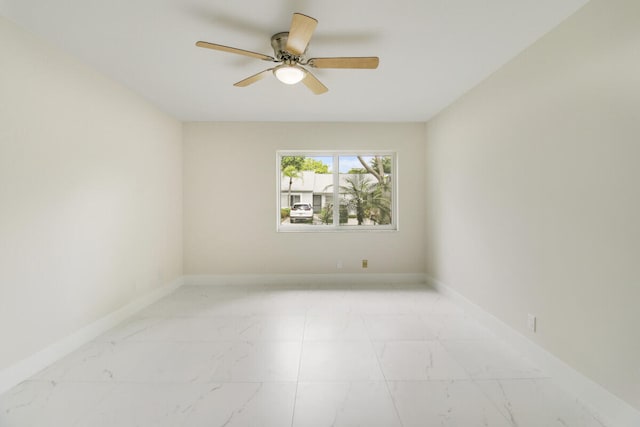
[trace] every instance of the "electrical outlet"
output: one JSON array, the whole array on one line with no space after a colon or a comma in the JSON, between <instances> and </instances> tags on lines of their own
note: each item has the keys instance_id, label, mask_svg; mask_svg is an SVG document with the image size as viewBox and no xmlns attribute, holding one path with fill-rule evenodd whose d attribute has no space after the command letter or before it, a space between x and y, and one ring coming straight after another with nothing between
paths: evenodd
<instances>
[{"instance_id":1,"label":"electrical outlet","mask_svg":"<svg viewBox=\"0 0 640 427\"><path fill-rule=\"evenodd\" d=\"M362 268L368 268L368 261L367 259L363 259L362 262Z\"/></svg>"},{"instance_id":2,"label":"electrical outlet","mask_svg":"<svg viewBox=\"0 0 640 427\"><path fill-rule=\"evenodd\" d=\"M338 261L337 262L336 268L338 269L342 269L343 268L343 264L341 260L340 260Z\"/></svg>"},{"instance_id":3,"label":"electrical outlet","mask_svg":"<svg viewBox=\"0 0 640 427\"><path fill-rule=\"evenodd\" d=\"M527 325L529 330L533 332L536 332L537 321L536 316L535 316L532 314L528 314L527 321Z\"/></svg>"}]
</instances>

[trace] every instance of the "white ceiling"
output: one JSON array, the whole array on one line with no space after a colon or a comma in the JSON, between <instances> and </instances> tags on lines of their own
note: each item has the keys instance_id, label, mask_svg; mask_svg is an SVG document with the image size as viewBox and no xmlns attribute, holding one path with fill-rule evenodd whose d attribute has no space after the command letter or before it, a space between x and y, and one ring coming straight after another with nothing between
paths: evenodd
<instances>
[{"instance_id":1,"label":"white ceiling","mask_svg":"<svg viewBox=\"0 0 640 427\"><path fill-rule=\"evenodd\" d=\"M586 0L243 0L0 0L0 14L70 53L146 98L178 119L193 121L425 121L448 105L582 6ZM313 73L330 89L326 94L315 96L303 85L287 86L270 77L245 88L235 88L233 83L272 66L266 61L195 47L194 42L202 40L272 55L270 35L288 29L293 11L316 17L319 23L308 50L309 57L342 56L380 56L380 67L375 70L312 69Z\"/></svg>"}]
</instances>

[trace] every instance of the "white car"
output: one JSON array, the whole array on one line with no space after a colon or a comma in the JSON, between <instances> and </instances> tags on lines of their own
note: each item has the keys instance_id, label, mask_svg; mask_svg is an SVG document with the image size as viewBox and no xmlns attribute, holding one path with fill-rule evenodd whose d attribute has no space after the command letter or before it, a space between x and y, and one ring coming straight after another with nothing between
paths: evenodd
<instances>
[{"instance_id":1,"label":"white car","mask_svg":"<svg viewBox=\"0 0 640 427\"><path fill-rule=\"evenodd\" d=\"M313 209L310 203L294 203L291 208L290 215L290 223L293 223L301 221L308 222L313 222Z\"/></svg>"}]
</instances>

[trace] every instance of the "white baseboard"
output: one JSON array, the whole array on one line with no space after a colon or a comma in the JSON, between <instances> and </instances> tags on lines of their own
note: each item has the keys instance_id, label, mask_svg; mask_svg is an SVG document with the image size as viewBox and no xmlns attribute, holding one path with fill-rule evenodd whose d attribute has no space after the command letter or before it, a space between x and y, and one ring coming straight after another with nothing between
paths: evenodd
<instances>
[{"instance_id":1,"label":"white baseboard","mask_svg":"<svg viewBox=\"0 0 640 427\"><path fill-rule=\"evenodd\" d=\"M120 323L146 307L174 291L182 285L182 278L178 278L171 283L155 290L134 300L118 310L107 315L84 327L72 334L0 372L0 393L6 391L37 373L51 364L74 351Z\"/></svg>"},{"instance_id":2,"label":"white baseboard","mask_svg":"<svg viewBox=\"0 0 640 427\"><path fill-rule=\"evenodd\" d=\"M266 286L277 285L287 285L310 284L316 285L331 284L402 284L425 283L426 277L423 273L345 273L343 274L253 274L249 275L241 274L215 275L190 275L184 276L184 285L220 286L227 285L262 285Z\"/></svg>"},{"instance_id":3,"label":"white baseboard","mask_svg":"<svg viewBox=\"0 0 640 427\"><path fill-rule=\"evenodd\" d=\"M608 426L627 427L640 427L640 413L636 409L595 382L577 371L499 319L471 301L455 290L427 275L425 281L439 292L455 300L473 317L493 332L500 338L507 342L527 357L552 378L556 381L559 386L576 397L588 407L594 411L600 420Z\"/></svg>"}]
</instances>

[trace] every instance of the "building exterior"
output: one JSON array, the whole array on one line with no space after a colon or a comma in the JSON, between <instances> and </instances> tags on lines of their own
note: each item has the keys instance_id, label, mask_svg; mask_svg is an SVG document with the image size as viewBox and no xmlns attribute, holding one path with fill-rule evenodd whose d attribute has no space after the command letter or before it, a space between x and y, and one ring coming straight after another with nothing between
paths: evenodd
<instances>
[{"instance_id":1,"label":"building exterior","mask_svg":"<svg viewBox=\"0 0 640 427\"><path fill-rule=\"evenodd\" d=\"M319 174L312 171L300 171L300 178L293 178L291 181L291 189L289 189L289 178L281 175L280 192L280 206L284 208L299 202L312 204L314 212L318 213L323 208L333 203L334 192L333 185L333 174ZM355 174L339 174L340 186L346 186L346 178ZM376 182L376 178L370 174L361 174L362 178L372 182ZM291 200L286 201L290 194Z\"/></svg>"}]
</instances>

